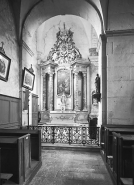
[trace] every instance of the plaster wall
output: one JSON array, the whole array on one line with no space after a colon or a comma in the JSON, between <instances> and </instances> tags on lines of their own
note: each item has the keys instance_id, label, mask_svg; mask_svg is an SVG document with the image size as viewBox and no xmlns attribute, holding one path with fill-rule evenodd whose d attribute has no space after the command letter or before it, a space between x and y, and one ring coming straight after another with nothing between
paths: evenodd
<instances>
[{"instance_id":1,"label":"plaster wall","mask_svg":"<svg viewBox=\"0 0 134 185\"><path fill-rule=\"evenodd\" d=\"M4 42L4 49L6 54L11 60L10 70L9 73L8 80L7 82L0 80L0 94L2 94L14 97L19 97L19 49L17 43L16 33L15 30L15 26L13 17L12 12L7 0L1 0L0 3L0 42Z\"/></svg>"},{"instance_id":2,"label":"plaster wall","mask_svg":"<svg viewBox=\"0 0 134 185\"><path fill-rule=\"evenodd\" d=\"M134 124L134 37L132 36L119 36L117 37L112 37L108 38L107 45L107 120L108 124Z\"/></svg>"},{"instance_id":3,"label":"plaster wall","mask_svg":"<svg viewBox=\"0 0 134 185\"><path fill-rule=\"evenodd\" d=\"M34 86L33 90L30 91L29 102L29 125L33 124L32 123L32 94L34 94L38 95L39 99L38 100L38 104L41 105L41 99L40 95L41 91L41 85L40 87L41 81L41 74L40 67L38 65L37 55L36 48L37 42L37 38L36 31L32 38L32 45L30 45L28 41L26 42L25 43L23 39L22 56L22 70L23 70L25 66L27 69L31 68L31 64L33 69L35 77ZM28 125L27 113L26 111L22 111L22 125ZM22 91L25 91L25 88L22 88ZM40 107L39 108L40 110Z\"/></svg>"}]
</instances>

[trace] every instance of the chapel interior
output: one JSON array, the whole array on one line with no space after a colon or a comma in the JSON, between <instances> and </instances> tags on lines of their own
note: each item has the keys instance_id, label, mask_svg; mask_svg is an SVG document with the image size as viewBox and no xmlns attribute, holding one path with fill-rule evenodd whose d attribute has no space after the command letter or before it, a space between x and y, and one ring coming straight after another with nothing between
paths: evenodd
<instances>
[{"instance_id":1,"label":"chapel interior","mask_svg":"<svg viewBox=\"0 0 134 185\"><path fill-rule=\"evenodd\" d=\"M28 185L42 165L41 152L43 143L54 143L76 144L91 147L97 147L114 185L134 184L134 80L134 0L24 0L0 0L0 175L0 185L13 182L17 185ZM15 163L15 171L8 167L9 161L12 167Z\"/></svg>"}]
</instances>

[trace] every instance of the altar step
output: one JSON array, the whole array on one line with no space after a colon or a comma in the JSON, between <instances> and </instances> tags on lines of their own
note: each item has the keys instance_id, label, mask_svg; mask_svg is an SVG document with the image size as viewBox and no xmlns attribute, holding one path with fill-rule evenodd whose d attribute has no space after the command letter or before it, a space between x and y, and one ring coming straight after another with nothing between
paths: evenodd
<instances>
[{"instance_id":1,"label":"altar step","mask_svg":"<svg viewBox=\"0 0 134 185\"><path fill-rule=\"evenodd\" d=\"M64 150L79 151L89 151L96 152L100 152L100 146L96 145L92 145L92 146L87 145L83 146L85 145L74 144L68 145L69 144L53 143L55 144L47 143L42 143L41 146L42 150Z\"/></svg>"},{"instance_id":2,"label":"altar step","mask_svg":"<svg viewBox=\"0 0 134 185\"><path fill-rule=\"evenodd\" d=\"M72 122L74 123L62 122L58 122L52 123L49 122L45 123L39 123L39 125L44 126L66 126L70 127L71 126L76 126L87 127L90 125L86 123L85 124L83 123L76 123Z\"/></svg>"}]
</instances>

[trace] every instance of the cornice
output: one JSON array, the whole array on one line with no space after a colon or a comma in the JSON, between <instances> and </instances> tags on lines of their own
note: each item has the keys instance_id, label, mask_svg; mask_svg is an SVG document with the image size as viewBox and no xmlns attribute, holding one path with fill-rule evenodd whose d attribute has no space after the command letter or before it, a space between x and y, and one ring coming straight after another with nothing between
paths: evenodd
<instances>
[{"instance_id":1,"label":"cornice","mask_svg":"<svg viewBox=\"0 0 134 185\"><path fill-rule=\"evenodd\" d=\"M126 30L110 30L112 31L109 30L105 31L106 35L106 37L120 36L123 36L134 35L134 29L128 29Z\"/></svg>"}]
</instances>

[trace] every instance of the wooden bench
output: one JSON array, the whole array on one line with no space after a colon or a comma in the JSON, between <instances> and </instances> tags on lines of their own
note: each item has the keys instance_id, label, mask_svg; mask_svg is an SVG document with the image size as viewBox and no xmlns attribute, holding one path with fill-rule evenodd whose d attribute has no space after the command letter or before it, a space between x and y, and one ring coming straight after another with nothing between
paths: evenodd
<instances>
[{"instance_id":1,"label":"wooden bench","mask_svg":"<svg viewBox=\"0 0 134 185\"><path fill-rule=\"evenodd\" d=\"M134 185L134 145L132 145L132 178L125 178L121 177L120 179L121 185Z\"/></svg>"},{"instance_id":2,"label":"wooden bench","mask_svg":"<svg viewBox=\"0 0 134 185\"><path fill-rule=\"evenodd\" d=\"M101 139L100 143L101 147L101 151L104 157L105 161L107 161L107 153L106 155L108 148L107 150L107 145L109 145L109 140L108 142L109 138L108 139L107 141L108 134L106 133L107 131L107 129L118 128L118 129L122 128L120 129L124 128L128 128L129 129L134 128L134 125L122 125L112 124L108 124L106 125L101 125L100 135L101 133L100 141ZM112 138L112 133L111 136Z\"/></svg>"},{"instance_id":3,"label":"wooden bench","mask_svg":"<svg viewBox=\"0 0 134 185\"><path fill-rule=\"evenodd\" d=\"M31 149L30 138L30 134L26 134L20 137L18 136L0 136L0 140L1 156L1 174L2 172L1 179L9 180L9 176L12 180L14 182L18 184L22 184L25 180L28 173L31 167ZM13 174L12 178L11 175L11 174Z\"/></svg>"},{"instance_id":4,"label":"wooden bench","mask_svg":"<svg viewBox=\"0 0 134 185\"><path fill-rule=\"evenodd\" d=\"M30 134L31 146L31 159L39 161L41 161L41 131L39 130L35 130L19 129L0 129L0 136L22 136L26 134Z\"/></svg>"},{"instance_id":5,"label":"wooden bench","mask_svg":"<svg viewBox=\"0 0 134 185\"><path fill-rule=\"evenodd\" d=\"M115 128L114 127L112 128L105 128L104 135L105 140L104 143L105 143L104 146L104 158L107 163L107 156L112 156L112 144L113 140L112 135L113 137L112 132L127 134L129 134L134 133L134 127L130 128L126 126L127 127L121 128L117 128L119 127Z\"/></svg>"},{"instance_id":6,"label":"wooden bench","mask_svg":"<svg viewBox=\"0 0 134 185\"><path fill-rule=\"evenodd\" d=\"M118 155L117 160L117 166L118 164L117 173L117 184L120 184L120 179L121 177L126 178L132 178L132 149L132 145L134 145L134 134L132 135L126 135L120 134L117 136L116 134L116 137L118 137L118 141L117 150L118 150L117 157Z\"/></svg>"},{"instance_id":7,"label":"wooden bench","mask_svg":"<svg viewBox=\"0 0 134 185\"><path fill-rule=\"evenodd\" d=\"M6 174L8 173L2 173L0 174L1 176L1 185L4 184L5 184L5 182L9 180L13 175L14 174L8 174L10 173Z\"/></svg>"},{"instance_id":8,"label":"wooden bench","mask_svg":"<svg viewBox=\"0 0 134 185\"><path fill-rule=\"evenodd\" d=\"M31 151L31 167L29 173L27 173L25 180L26 183L28 184L37 172L41 166L42 165L41 152L41 131L39 130L35 130L19 129L0 129L0 136L22 136L26 134L30 134Z\"/></svg>"}]
</instances>

